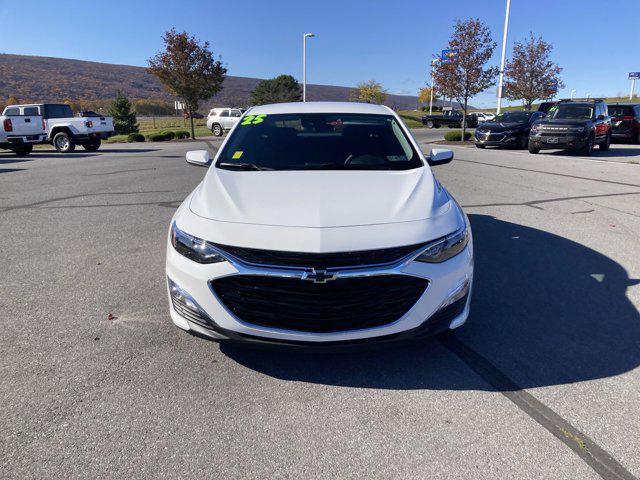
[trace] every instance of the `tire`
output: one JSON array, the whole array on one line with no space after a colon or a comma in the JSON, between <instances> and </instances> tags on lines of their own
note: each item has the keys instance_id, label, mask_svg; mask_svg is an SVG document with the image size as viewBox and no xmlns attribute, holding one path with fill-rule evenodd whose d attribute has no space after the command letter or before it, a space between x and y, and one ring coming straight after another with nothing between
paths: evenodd
<instances>
[{"instance_id":1,"label":"tire","mask_svg":"<svg viewBox=\"0 0 640 480\"><path fill-rule=\"evenodd\" d=\"M86 151L93 152L97 151L100 148L101 144L101 139L97 138L99 139L94 139L87 142L82 143L82 146Z\"/></svg>"},{"instance_id":2,"label":"tire","mask_svg":"<svg viewBox=\"0 0 640 480\"><path fill-rule=\"evenodd\" d=\"M216 123L212 125L212 129L211 129L214 136L218 136L219 137L223 135L223 130L221 126L221 125Z\"/></svg>"},{"instance_id":3,"label":"tire","mask_svg":"<svg viewBox=\"0 0 640 480\"><path fill-rule=\"evenodd\" d=\"M486 148L486 145L476 144L475 143L476 148L482 149Z\"/></svg>"},{"instance_id":4,"label":"tire","mask_svg":"<svg viewBox=\"0 0 640 480\"><path fill-rule=\"evenodd\" d=\"M535 147L531 144L528 145L528 150L530 154L537 154L540 152L540 148Z\"/></svg>"},{"instance_id":5,"label":"tire","mask_svg":"<svg viewBox=\"0 0 640 480\"><path fill-rule=\"evenodd\" d=\"M589 135L586 145L581 149L580 153L584 154L582 155L590 156L593 151L594 145L594 137L593 135Z\"/></svg>"},{"instance_id":6,"label":"tire","mask_svg":"<svg viewBox=\"0 0 640 480\"><path fill-rule=\"evenodd\" d=\"M11 149L15 155L19 156L20 157L29 155L32 151L33 149L33 145L29 144L25 144L27 145L22 145L16 146Z\"/></svg>"},{"instance_id":7,"label":"tire","mask_svg":"<svg viewBox=\"0 0 640 480\"><path fill-rule=\"evenodd\" d=\"M70 153L74 151L76 146L75 141L71 135L65 132L59 132L54 136L53 141L53 145L56 150L61 153Z\"/></svg>"},{"instance_id":8,"label":"tire","mask_svg":"<svg viewBox=\"0 0 640 480\"><path fill-rule=\"evenodd\" d=\"M523 135L522 135L518 143L517 148L522 149L526 149L528 146L528 140L527 136Z\"/></svg>"},{"instance_id":9,"label":"tire","mask_svg":"<svg viewBox=\"0 0 640 480\"><path fill-rule=\"evenodd\" d=\"M608 151L610 147L611 143L611 133L607 134L605 141L603 143L599 144L599 150L604 151Z\"/></svg>"},{"instance_id":10,"label":"tire","mask_svg":"<svg viewBox=\"0 0 640 480\"><path fill-rule=\"evenodd\" d=\"M434 128L435 126L435 122L432 120L428 120L425 124L426 127L430 129Z\"/></svg>"}]
</instances>

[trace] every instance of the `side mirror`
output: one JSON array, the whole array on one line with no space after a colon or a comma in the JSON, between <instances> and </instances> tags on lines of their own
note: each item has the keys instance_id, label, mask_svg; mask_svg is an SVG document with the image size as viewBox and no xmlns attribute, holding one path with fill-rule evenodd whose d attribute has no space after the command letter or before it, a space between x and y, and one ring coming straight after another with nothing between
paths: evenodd
<instances>
[{"instance_id":1,"label":"side mirror","mask_svg":"<svg viewBox=\"0 0 640 480\"><path fill-rule=\"evenodd\" d=\"M196 150L194 151L188 151L186 154L186 162L190 164L203 167L207 167L211 165L211 161L208 150Z\"/></svg>"},{"instance_id":2,"label":"side mirror","mask_svg":"<svg viewBox=\"0 0 640 480\"><path fill-rule=\"evenodd\" d=\"M598 114L597 120L605 120L606 116L605 118L605 115L601 115L603 114L599 115Z\"/></svg>"},{"instance_id":3,"label":"side mirror","mask_svg":"<svg viewBox=\"0 0 640 480\"><path fill-rule=\"evenodd\" d=\"M453 151L446 149L432 149L430 154L428 158L428 165L433 166L441 165L449 163L453 160L454 155Z\"/></svg>"}]
</instances>

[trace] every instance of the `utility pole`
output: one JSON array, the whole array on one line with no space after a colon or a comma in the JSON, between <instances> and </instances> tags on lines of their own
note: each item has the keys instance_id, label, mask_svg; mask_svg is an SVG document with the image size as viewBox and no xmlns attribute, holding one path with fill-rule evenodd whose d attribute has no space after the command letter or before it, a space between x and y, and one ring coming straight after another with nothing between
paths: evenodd
<instances>
[{"instance_id":1,"label":"utility pole","mask_svg":"<svg viewBox=\"0 0 640 480\"><path fill-rule=\"evenodd\" d=\"M498 93L497 106L497 114L501 113L501 102L503 94L503 81L505 64L506 48L507 39L508 31L508 27L510 8L510 4L511 0L507 0L504 26L503 39L501 61L499 75Z\"/></svg>"},{"instance_id":2,"label":"utility pole","mask_svg":"<svg viewBox=\"0 0 640 480\"><path fill-rule=\"evenodd\" d=\"M303 36L303 102L306 102L306 41L308 37L315 37L315 34L311 33L305 33Z\"/></svg>"},{"instance_id":3,"label":"utility pole","mask_svg":"<svg viewBox=\"0 0 640 480\"><path fill-rule=\"evenodd\" d=\"M635 90L635 86L636 78L632 78L631 83L631 88L629 96L629 100L631 100L633 99L633 95Z\"/></svg>"},{"instance_id":4,"label":"utility pole","mask_svg":"<svg viewBox=\"0 0 640 480\"><path fill-rule=\"evenodd\" d=\"M437 64L438 60L439 57L433 55L434 57L431 62L431 83L430 100L429 111L429 115L432 115L434 87L433 75L435 66Z\"/></svg>"}]
</instances>

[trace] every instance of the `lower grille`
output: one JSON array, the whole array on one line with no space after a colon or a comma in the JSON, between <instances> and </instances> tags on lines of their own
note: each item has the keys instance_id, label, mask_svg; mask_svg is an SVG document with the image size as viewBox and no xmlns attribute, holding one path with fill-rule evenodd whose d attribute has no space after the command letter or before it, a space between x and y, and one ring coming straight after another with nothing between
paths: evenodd
<instances>
[{"instance_id":1,"label":"lower grille","mask_svg":"<svg viewBox=\"0 0 640 480\"><path fill-rule=\"evenodd\" d=\"M225 306L242 321L259 326L289 330L319 333L339 332L377 327L391 323L401 318L420 298L428 286L428 280L404 275L386 275L366 277L344 278L321 284L291 278L245 275L235 275L211 281L212 289Z\"/></svg>"}]
</instances>

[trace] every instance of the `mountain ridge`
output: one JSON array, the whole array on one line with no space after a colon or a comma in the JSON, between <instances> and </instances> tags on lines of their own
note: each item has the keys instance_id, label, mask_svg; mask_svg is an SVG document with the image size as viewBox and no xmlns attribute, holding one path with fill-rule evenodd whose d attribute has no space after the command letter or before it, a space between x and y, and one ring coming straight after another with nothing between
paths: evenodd
<instances>
[{"instance_id":1,"label":"mountain ridge","mask_svg":"<svg viewBox=\"0 0 640 480\"><path fill-rule=\"evenodd\" d=\"M61 102L67 99L76 100L84 99L99 100L114 98L117 90L134 99L161 99L172 103L176 97L166 92L157 78L147 72L145 67L133 66L64 58L22 55L0 53L0 99L4 100L13 95L23 102ZM210 108L214 106L248 106L250 93L262 79L249 77L227 76L222 91L209 101L202 103L201 108ZM312 101L348 101L355 89L351 87L311 84L307 84L307 98ZM396 109L415 109L417 104L417 96L387 94L385 104Z\"/></svg>"}]
</instances>

